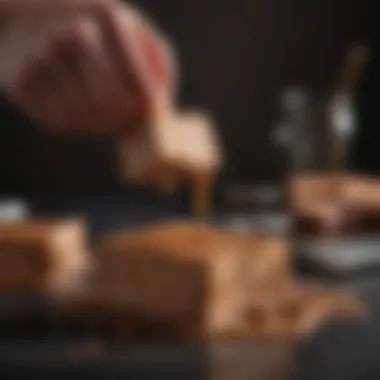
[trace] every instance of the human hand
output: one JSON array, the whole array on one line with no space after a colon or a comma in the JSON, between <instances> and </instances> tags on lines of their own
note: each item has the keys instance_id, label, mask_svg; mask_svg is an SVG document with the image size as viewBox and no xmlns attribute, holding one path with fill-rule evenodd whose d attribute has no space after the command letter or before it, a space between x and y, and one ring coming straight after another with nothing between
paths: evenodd
<instances>
[{"instance_id":1,"label":"human hand","mask_svg":"<svg viewBox=\"0 0 380 380\"><path fill-rule=\"evenodd\" d=\"M92 12L51 14L49 18L16 15L0 35L0 83L11 99L28 115L50 129L57 131L74 130L107 132L122 128L127 130L143 123L146 118L163 108L168 107L173 100L175 85L175 64L173 54L167 42L141 13L132 8L113 3L95 3Z\"/></svg>"}]
</instances>

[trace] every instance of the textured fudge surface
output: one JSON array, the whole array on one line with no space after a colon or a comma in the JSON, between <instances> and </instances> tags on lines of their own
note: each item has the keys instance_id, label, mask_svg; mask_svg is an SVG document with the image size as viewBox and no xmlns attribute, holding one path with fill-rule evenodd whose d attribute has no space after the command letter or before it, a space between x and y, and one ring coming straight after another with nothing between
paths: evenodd
<instances>
[{"instance_id":1,"label":"textured fudge surface","mask_svg":"<svg viewBox=\"0 0 380 380\"><path fill-rule=\"evenodd\" d=\"M76 276L89 265L89 259L87 249L85 228L80 221L72 220L27 220L0 224L0 287L4 290L17 287L23 287L36 289L57 291L72 286L71 282L76 280Z\"/></svg>"}]
</instances>

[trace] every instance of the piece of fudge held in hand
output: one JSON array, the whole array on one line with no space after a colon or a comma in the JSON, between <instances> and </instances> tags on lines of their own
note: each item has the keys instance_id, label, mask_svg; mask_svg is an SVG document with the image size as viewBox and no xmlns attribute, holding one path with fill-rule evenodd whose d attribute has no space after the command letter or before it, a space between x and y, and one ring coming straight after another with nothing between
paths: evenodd
<instances>
[{"instance_id":1,"label":"piece of fudge held in hand","mask_svg":"<svg viewBox=\"0 0 380 380\"><path fill-rule=\"evenodd\" d=\"M134 183L153 185L165 188L175 187L179 183L184 181L192 184L195 194L194 209L203 209L204 198L208 195L215 176L222 164L221 150L215 129L210 119L200 112L185 112L167 111L154 118L151 122L132 135L124 137L119 147L122 177Z\"/></svg>"},{"instance_id":2,"label":"piece of fudge held in hand","mask_svg":"<svg viewBox=\"0 0 380 380\"><path fill-rule=\"evenodd\" d=\"M174 221L148 226L134 230L127 230L105 237L98 247L97 265L98 271L94 278L90 291L88 304L97 305L92 308L91 315L103 314L105 318L109 317L109 324L115 324L116 310L124 324L132 317L145 322L147 326L154 326L166 337L172 337L194 339L222 335L241 323L241 319L244 314L247 298L247 286L250 268L250 257L247 237L229 233L206 225L188 222Z\"/></svg>"},{"instance_id":3,"label":"piece of fudge held in hand","mask_svg":"<svg viewBox=\"0 0 380 380\"><path fill-rule=\"evenodd\" d=\"M210 120L204 115L198 112L183 112L167 111L154 118L150 123L132 136L128 136L121 142L120 149L122 172L123 177L134 182L161 184L166 181L171 181L183 176L189 178L198 177L208 177L218 170L221 164L221 153L214 128Z\"/></svg>"},{"instance_id":4,"label":"piece of fudge held in hand","mask_svg":"<svg viewBox=\"0 0 380 380\"><path fill-rule=\"evenodd\" d=\"M0 291L5 291L19 289L25 289L52 292L58 294L68 292L77 287L81 277L89 267L89 258L86 245L85 230L82 222L74 220L26 220L14 222L6 222L0 223Z\"/></svg>"}]
</instances>

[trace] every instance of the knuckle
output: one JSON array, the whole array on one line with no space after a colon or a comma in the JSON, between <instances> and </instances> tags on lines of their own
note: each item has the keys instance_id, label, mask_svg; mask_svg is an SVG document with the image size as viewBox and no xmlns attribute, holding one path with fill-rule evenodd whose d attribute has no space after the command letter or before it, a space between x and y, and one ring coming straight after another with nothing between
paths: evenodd
<instances>
[{"instance_id":1,"label":"knuckle","mask_svg":"<svg viewBox=\"0 0 380 380\"><path fill-rule=\"evenodd\" d=\"M86 48L91 44L95 37L95 30L94 26L90 20L86 18L82 17L72 21L64 31L59 35L57 35L53 38L51 40L47 48L47 56L51 59L55 59L75 50Z\"/></svg>"},{"instance_id":2,"label":"knuckle","mask_svg":"<svg viewBox=\"0 0 380 380\"><path fill-rule=\"evenodd\" d=\"M48 45L46 49L46 55L48 60L54 60L60 57L62 54L66 49L68 41L67 37L65 37L61 36L54 38Z\"/></svg>"},{"instance_id":3,"label":"knuckle","mask_svg":"<svg viewBox=\"0 0 380 380\"><path fill-rule=\"evenodd\" d=\"M124 4L123 7L122 12L120 12L124 17L122 18L126 21L134 21L138 23L150 23L150 21L147 16L137 5L133 4Z\"/></svg>"},{"instance_id":4,"label":"knuckle","mask_svg":"<svg viewBox=\"0 0 380 380\"><path fill-rule=\"evenodd\" d=\"M23 68L20 70L15 78L14 84L17 89L22 92L30 91L29 90L32 86L33 88L35 83L41 75L41 73L44 69L46 63L44 58L38 58L25 64Z\"/></svg>"},{"instance_id":5,"label":"knuckle","mask_svg":"<svg viewBox=\"0 0 380 380\"><path fill-rule=\"evenodd\" d=\"M107 28L107 29L111 26L115 24L117 17L118 11L117 13L118 6L112 1L98 1L98 2L95 6L95 15L97 20L102 26Z\"/></svg>"},{"instance_id":6,"label":"knuckle","mask_svg":"<svg viewBox=\"0 0 380 380\"><path fill-rule=\"evenodd\" d=\"M73 44L84 46L89 46L96 41L97 34L97 30L96 25L92 19L85 17L83 17L76 20L71 26L70 31L68 37Z\"/></svg>"}]
</instances>

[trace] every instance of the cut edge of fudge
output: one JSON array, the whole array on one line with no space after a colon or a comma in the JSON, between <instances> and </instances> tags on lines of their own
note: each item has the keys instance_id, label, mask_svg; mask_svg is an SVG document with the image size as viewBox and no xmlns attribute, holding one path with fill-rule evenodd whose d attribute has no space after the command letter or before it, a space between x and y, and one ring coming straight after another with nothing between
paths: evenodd
<instances>
[{"instance_id":1,"label":"cut edge of fudge","mask_svg":"<svg viewBox=\"0 0 380 380\"><path fill-rule=\"evenodd\" d=\"M0 223L0 260L9 259L19 260L15 264L17 268L10 263L9 270L15 269L18 273L12 281L11 276L8 285L4 283L2 289L17 287L17 281L21 287L34 287L49 292L64 292L71 287L79 286L76 283L82 275L90 266L89 254L86 245L85 229L82 221L76 220L27 220L8 223ZM18 268L24 272L19 272ZM9 252L15 252L10 255Z\"/></svg>"},{"instance_id":2,"label":"cut edge of fudge","mask_svg":"<svg viewBox=\"0 0 380 380\"><path fill-rule=\"evenodd\" d=\"M252 254L252 286L255 287L258 283L262 282L263 286L269 286L272 284L270 283L277 284L282 281L286 281L290 279L292 274L290 248L290 240L286 235L282 236L266 233L258 233L252 236L251 248ZM262 289L259 286L258 289Z\"/></svg>"},{"instance_id":3,"label":"cut edge of fudge","mask_svg":"<svg viewBox=\"0 0 380 380\"><path fill-rule=\"evenodd\" d=\"M82 222L69 221L60 225L58 224L50 242L52 250L55 254L52 261L53 269L48 279L48 290L55 293L59 293L63 295L68 292L74 291L83 287L87 276L94 270L93 263L88 245L86 231Z\"/></svg>"},{"instance_id":4,"label":"cut edge of fudge","mask_svg":"<svg viewBox=\"0 0 380 380\"><path fill-rule=\"evenodd\" d=\"M333 204L339 202L342 208L348 208L348 211L363 208L370 212L373 207L380 209L380 198L379 194L380 184L380 180L365 173L322 173L296 176L289 179L289 200L291 208L296 212L303 214L316 213L316 207L324 207L324 204L330 203ZM312 203L318 204L314 207ZM310 212L307 211L311 208Z\"/></svg>"},{"instance_id":5,"label":"cut edge of fudge","mask_svg":"<svg viewBox=\"0 0 380 380\"><path fill-rule=\"evenodd\" d=\"M214 124L209 116L202 112L194 110L190 110L173 114L173 122L178 124L173 128L177 129L178 137L177 137L181 144L173 144L170 150L173 152L171 157L177 157L181 170L192 176L197 173L215 173L221 168L223 161L221 146ZM161 145L161 151L165 150L165 141L169 141L169 136L165 139L156 139Z\"/></svg>"},{"instance_id":6,"label":"cut edge of fudge","mask_svg":"<svg viewBox=\"0 0 380 380\"><path fill-rule=\"evenodd\" d=\"M297 338L314 333L319 328L328 321L332 319L360 318L367 314L368 310L364 302L356 298L348 292L332 290L317 285L303 284L292 282L286 287L280 288L274 292L264 293L259 297L255 297L247 310L247 319L244 326L237 328L236 333L241 335L268 339L289 338Z\"/></svg>"},{"instance_id":7,"label":"cut edge of fudge","mask_svg":"<svg viewBox=\"0 0 380 380\"><path fill-rule=\"evenodd\" d=\"M380 179L373 177L363 177L352 177L352 179L348 179L344 186L342 193L343 202L349 211L353 212L374 214L372 213L380 213Z\"/></svg>"},{"instance_id":8,"label":"cut edge of fudge","mask_svg":"<svg viewBox=\"0 0 380 380\"><path fill-rule=\"evenodd\" d=\"M131 180L144 183L158 183L175 180L185 177L202 179L212 177L222 167L222 156L217 134L211 121L207 116L200 112L191 111L181 112L171 111L164 114L131 136L124 137L120 142L119 151L122 175Z\"/></svg>"},{"instance_id":9,"label":"cut edge of fudge","mask_svg":"<svg viewBox=\"0 0 380 380\"><path fill-rule=\"evenodd\" d=\"M232 239L226 238L217 229L196 223L171 221L164 224L153 225L125 233L119 232L103 239L97 252L104 275L108 272L109 279L98 281L98 290L93 291L104 303L112 302L110 294L117 298L118 286L124 290L119 300L114 299L113 302L120 302L120 307L133 314L134 310L143 318L161 321L169 321L175 325L177 320L179 325L187 325L190 330L199 330L199 335L205 335L226 329L235 324L236 320L243 317L246 301L247 275L249 256L247 249L240 249ZM115 278L129 279L121 284L115 283ZM117 263L122 256L123 266L111 263ZM113 284L112 291L104 283ZM122 270L122 274L114 275L118 270ZM167 310L162 306L170 304Z\"/></svg>"},{"instance_id":10,"label":"cut edge of fudge","mask_svg":"<svg viewBox=\"0 0 380 380\"><path fill-rule=\"evenodd\" d=\"M113 260L111 256L125 255L125 248L136 253L154 251L153 255L147 257L151 260L155 258L170 257L179 265L174 271L180 279L173 282L179 286L186 275L191 276L191 271L181 273L181 262L194 270L193 274L202 270L211 257L227 257L221 261L215 273L220 277L220 282L225 284L225 289L215 301L214 306L209 309L211 313L204 319L211 321L210 325L203 325L203 331L197 323L197 317L188 313L188 318L181 318L181 313L178 314L178 322L174 316L170 323L162 323L165 319L165 315L148 320L153 309L143 311L135 320L144 320L146 326L155 326L171 335L188 339L205 339L231 335L237 323L242 322L249 299L258 293L272 289L276 284L289 282L287 240L282 237L262 235L255 236L245 232L232 230L228 228L210 226L205 223L194 222L183 220L170 220L165 222L154 223L138 228L128 229L113 233L101 239L97 252L100 266L107 270L107 258ZM126 329L130 331L140 324L133 321L133 307L124 304L118 296L113 297L109 294L117 295L117 290L102 292L94 288L91 294L87 293L87 301L93 305L87 311L82 309L88 315L95 315L90 310L99 310L98 320L104 320L106 325L119 324L121 330ZM257 265L267 265L273 278L267 283L258 269ZM268 248L273 247L278 251L265 263L265 254ZM236 262L236 276L231 276L229 280L224 277ZM235 314L232 309L227 311L225 305L237 305ZM199 257L194 245L202 252L209 252ZM223 255L223 246L232 251ZM242 258L239 264L234 257L240 254ZM157 297L158 303L155 310L160 306L161 297ZM172 296L173 303L181 303ZM186 309L183 308L182 316L186 314ZM236 291L236 280L240 290ZM198 283L200 289L206 285ZM136 263L128 266L134 268ZM214 249L209 249L214 244ZM229 301L226 297L232 297ZM220 249L221 253L215 252ZM176 235L177 239L171 237Z\"/></svg>"}]
</instances>

